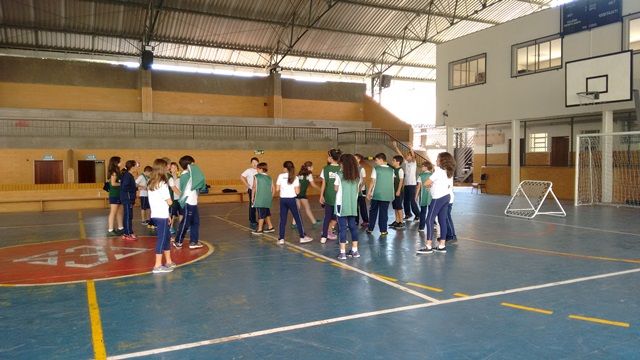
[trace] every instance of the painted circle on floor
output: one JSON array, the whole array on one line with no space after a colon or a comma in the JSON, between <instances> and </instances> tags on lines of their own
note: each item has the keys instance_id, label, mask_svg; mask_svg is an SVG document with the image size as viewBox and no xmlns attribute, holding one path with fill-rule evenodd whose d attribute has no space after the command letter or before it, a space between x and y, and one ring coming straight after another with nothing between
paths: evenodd
<instances>
[{"instance_id":1,"label":"painted circle on floor","mask_svg":"<svg viewBox=\"0 0 640 360\"><path fill-rule=\"evenodd\" d=\"M21 286L63 284L88 280L100 280L130 276L148 273L152 270L155 260L156 237L150 236L140 236L136 241L126 241L119 238L74 240L69 240L29 244L0 248L0 284L6 286ZM171 248L171 258L179 267L202 259L213 253L213 246L201 240L205 246L198 249L189 249L187 241L181 249Z\"/></svg>"}]
</instances>

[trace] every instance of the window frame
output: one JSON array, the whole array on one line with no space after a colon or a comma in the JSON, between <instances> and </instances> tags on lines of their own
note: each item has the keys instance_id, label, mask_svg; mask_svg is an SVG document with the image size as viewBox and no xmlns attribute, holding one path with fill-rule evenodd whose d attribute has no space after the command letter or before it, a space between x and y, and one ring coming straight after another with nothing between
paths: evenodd
<instances>
[{"instance_id":1,"label":"window frame","mask_svg":"<svg viewBox=\"0 0 640 360\"><path fill-rule=\"evenodd\" d=\"M633 56L640 53L640 49L636 50L633 50L630 47L630 25L631 21L640 19L640 11L635 13L629 14L623 17L623 24L622 29L623 33L622 36L622 51L628 50L632 50Z\"/></svg>"},{"instance_id":2,"label":"window frame","mask_svg":"<svg viewBox=\"0 0 640 360\"><path fill-rule=\"evenodd\" d=\"M564 53L563 49L564 41L564 37L559 33L550 35L527 41L515 44L511 46L511 78L515 78L549 71L558 70L563 68L563 59ZM528 61L526 65L527 71L520 74L518 72L518 50L523 49L527 49L532 46L535 50L536 54L534 54L535 63L535 67L533 71L528 70L529 66ZM548 59L549 67L541 69L539 68L540 60L539 55L540 49L540 45L549 42L549 57ZM552 41L560 39L560 63L556 66L552 66L552 55L553 51L551 45ZM527 59L529 56L527 52Z\"/></svg>"},{"instance_id":3,"label":"window frame","mask_svg":"<svg viewBox=\"0 0 640 360\"><path fill-rule=\"evenodd\" d=\"M455 90L479 85L486 84L487 74L487 53L482 53L476 55L461 59L449 62L448 65L448 70L449 74L448 81L448 90ZM479 64L480 59L484 59L484 76L482 81L477 81L473 83L469 83L470 63L476 61L476 78L481 73L477 71ZM464 64L466 80L465 79L464 85L454 86L454 68L458 65L462 65Z\"/></svg>"},{"instance_id":4,"label":"window frame","mask_svg":"<svg viewBox=\"0 0 640 360\"><path fill-rule=\"evenodd\" d=\"M530 153L538 153L549 152L549 136L548 132L536 132L534 133L529 133L528 145L527 152ZM544 135L544 151L543 149L535 145L539 144L539 141L542 140L542 135Z\"/></svg>"}]
</instances>

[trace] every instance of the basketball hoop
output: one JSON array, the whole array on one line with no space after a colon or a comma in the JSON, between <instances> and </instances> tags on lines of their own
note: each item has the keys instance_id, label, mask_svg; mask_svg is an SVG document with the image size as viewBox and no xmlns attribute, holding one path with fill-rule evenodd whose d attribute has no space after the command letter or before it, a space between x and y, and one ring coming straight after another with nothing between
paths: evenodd
<instances>
[{"instance_id":1,"label":"basketball hoop","mask_svg":"<svg viewBox=\"0 0 640 360\"><path fill-rule=\"evenodd\" d=\"M585 91L583 92L577 92L576 94L579 100L580 104L580 106L592 105L596 103L600 98L600 92L596 91Z\"/></svg>"}]
</instances>

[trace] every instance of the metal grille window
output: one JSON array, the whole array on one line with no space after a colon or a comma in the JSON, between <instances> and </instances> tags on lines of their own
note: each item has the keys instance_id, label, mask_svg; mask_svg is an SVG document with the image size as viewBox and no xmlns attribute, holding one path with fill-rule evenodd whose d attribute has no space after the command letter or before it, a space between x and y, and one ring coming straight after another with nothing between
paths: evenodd
<instances>
[{"instance_id":1,"label":"metal grille window","mask_svg":"<svg viewBox=\"0 0 640 360\"><path fill-rule=\"evenodd\" d=\"M562 67L562 39L557 35L534 40L525 43L517 44L512 46L512 76L517 76L540 72L554 69L558 69Z\"/></svg>"},{"instance_id":2,"label":"metal grille window","mask_svg":"<svg viewBox=\"0 0 640 360\"><path fill-rule=\"evenodd\" d=\"M486 54L482 54L449 63L449 89L455 89L486 83Z\"/></svg>"},{"instance_id":3,"label":"metal grille window","mask_svg":"<svg viewBox=\"0 0 640 360\"><path fill-rule=\"evenodd\" d=\"M529 136L529 152L548 152L548 133L531 133Z\"/></svg>"}]
</instances>

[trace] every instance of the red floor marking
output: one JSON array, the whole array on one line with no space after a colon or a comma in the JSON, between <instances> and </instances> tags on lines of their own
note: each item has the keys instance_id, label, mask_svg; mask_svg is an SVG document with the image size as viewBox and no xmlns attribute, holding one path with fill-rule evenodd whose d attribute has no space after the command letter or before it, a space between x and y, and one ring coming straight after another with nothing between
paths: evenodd
<instances>
[{"instance_id":1,"label":"red floor marking","mask_svg":"<svg viewBox=\"0 0 640 360\"><path fill-rule=\"evenodd\" d=\"M0 249L0 284L21 285L31 285L48 284L81 281L91 279L97 280L146 273L152 270L155 260L155 251L156 237L142 236L136 241L125 241L118 238L102 239L72 240L46 243L28 244ZM171 255L173 261L179 265L197 260L209 254L210 246L203 242L206 246L199 249L189 249L187 243L179 250L172 248Z\"/></svg>"}]
</instances>

